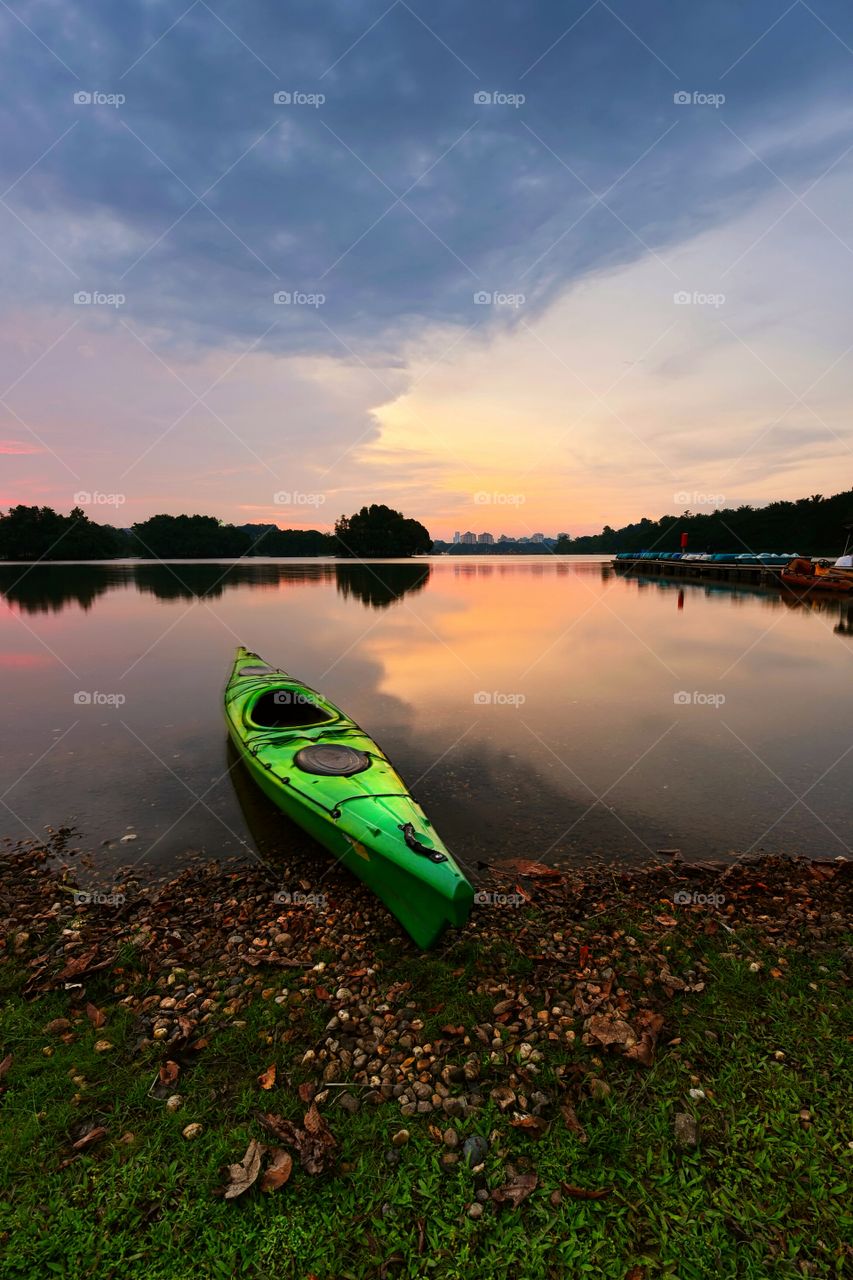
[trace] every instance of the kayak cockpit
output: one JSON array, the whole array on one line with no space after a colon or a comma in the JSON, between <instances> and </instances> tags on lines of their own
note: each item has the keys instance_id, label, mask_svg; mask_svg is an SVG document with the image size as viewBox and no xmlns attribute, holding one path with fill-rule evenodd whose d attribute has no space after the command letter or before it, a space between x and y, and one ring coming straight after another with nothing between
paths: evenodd
<instances>
[{"instance_id":1,"label":"kayak cockpit","mask_svg":"<svg viewBox=\"0 0 853 1280\"><path fill-rule=\"evenodd\" d=\"M277 688L263 691L246 705L245 714L246 723L252 727L266 729L280 729L301 728L329 723L339 718L312 698L303 690L296 688Z\"/></svg>"}]
</instances>

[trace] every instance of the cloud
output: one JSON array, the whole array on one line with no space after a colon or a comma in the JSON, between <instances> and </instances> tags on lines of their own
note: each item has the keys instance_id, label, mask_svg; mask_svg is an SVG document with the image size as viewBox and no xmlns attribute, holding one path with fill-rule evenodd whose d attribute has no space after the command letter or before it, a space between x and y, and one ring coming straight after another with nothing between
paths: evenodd
<instances>
[{"instance_id":1,"label":"cloud","mask_svg":"<svg viewBox=\"0 0 853 1280\"><path fill-rule=\"evenodd\" d=\"M266 350L338 353L341 340L386 360L425 325L471 324L474 291L519 289L541 307L588 273L663 251L773 187L774 177L719 126L718 109L674 104L674 91L726 92L725 116L738 135L753 136L760 122L772 162L782 164L789 122L840 80L850 54L800 6L760 40L779 14L771 0L709 16L700 7L647 4L506 6L497 15L491 2L377 5L338 0L323 6L238 5L235 0L198 1L181 16L162 3L121 6L97 0L71 17L59 2L27 7L27 28L6 15L7 67L2 92L18 123L5 152L7 274L11 288L68 310L75 290L123 292L127 310L161 347L219 346L259 338ZM806 132L783 166L790 181L812 173L838 139ZM324 293L323 307L275 306L273 293ZM851 23L843 11L827 13L842 36ZM290 104L275 105L275 92L290 94ZM771 96L776 120L764 124Z\"/></svg>"}]
</instances>

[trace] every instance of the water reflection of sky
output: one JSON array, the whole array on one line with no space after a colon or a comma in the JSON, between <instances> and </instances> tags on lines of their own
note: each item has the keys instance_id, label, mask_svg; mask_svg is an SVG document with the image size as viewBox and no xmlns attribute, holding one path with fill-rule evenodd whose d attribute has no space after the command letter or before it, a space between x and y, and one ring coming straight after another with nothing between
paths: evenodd
<instances>
[{"instance_id":1,"label":"water reflection of sky","mask_svg":"<svg viewBox=\"0 0 853 1280\"><path fill-rule=\"evenodd\" d=\"M217 854L257 840L286 847L298 837L257 797L239 803L228 770L220 696L233 648L242 642L321 689L373 733L403 773L451 846L472 856L637 858L662 847L680 847L691 857L756 847L836 857L849 846L853 752L850 601L798 601L779 592L623 578L598 561L444 559L405 563L280 562L0 566L0 672L10 732L1 757L6 833L18 835L74 820L93 847L134 827L138 840L120 850L164 866L190 847Z\"/></svg>"}]
</instances>

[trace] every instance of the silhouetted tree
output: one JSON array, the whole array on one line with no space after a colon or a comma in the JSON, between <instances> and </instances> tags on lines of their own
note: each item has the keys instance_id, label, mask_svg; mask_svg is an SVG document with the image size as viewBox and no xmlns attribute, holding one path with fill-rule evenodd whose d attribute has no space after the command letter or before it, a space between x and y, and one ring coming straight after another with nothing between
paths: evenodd
<instances>
[{"instance_id":1,"label":"silhouetted tree","mask_svg":"<svg viewBox=\"0 0 853 1280\"><path fill-rule=\"evenodd\" d=\"M381 504L373 504L363 507L350 517L341 517L335 525L336 553L344 557L373 558L406 558L414 555L428 553L432 547L432 540L427 529L418 521L404 517L401 513Z\"/></svg>"},{"instance_id":2,"label":"silhouetted tree","mask_svg":"<svg viewBox=\"0 0 853 1280\"><path fill-rule=\"evenodd\" d=\"M0 516L0 558L10 560L71 560L108 559L126 553L126 538L122 531L92 522L80 507L75 507L67 517L48 507L18 505L10 509L7 515Z\"/></svg>"}]
</instances>

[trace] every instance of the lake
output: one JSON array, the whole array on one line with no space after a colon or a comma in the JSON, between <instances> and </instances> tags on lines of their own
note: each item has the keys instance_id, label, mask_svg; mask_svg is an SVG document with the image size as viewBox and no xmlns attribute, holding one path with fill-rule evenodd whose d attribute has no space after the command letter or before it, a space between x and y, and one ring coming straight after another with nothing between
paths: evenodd
<instances>
[{"instance_id":1,"label":"lake","mask_svg":"<svg viewBox=\"0 0 853 1280\"><path fill-rule=\"evenodd\" d=\"M104 868L132 861L159 873L180 865L191 851L214 855L305 849L306 840L255 790L228 747L221 706L223 686L238 642L320 690L355 718L385 749L463 865L517 856L558 863L640 861L662 849L680 848L687 859L763 850L832 857L849 852L853 801L853 605L833 600L800 602L778 591L667 583L617 575L602 558L444 557L404 563L256 560L233 563L133 562L0 566L0 665L7 730L1 758L2 833L17 838L72 824Z\"/></svg>"}]
</instances>

